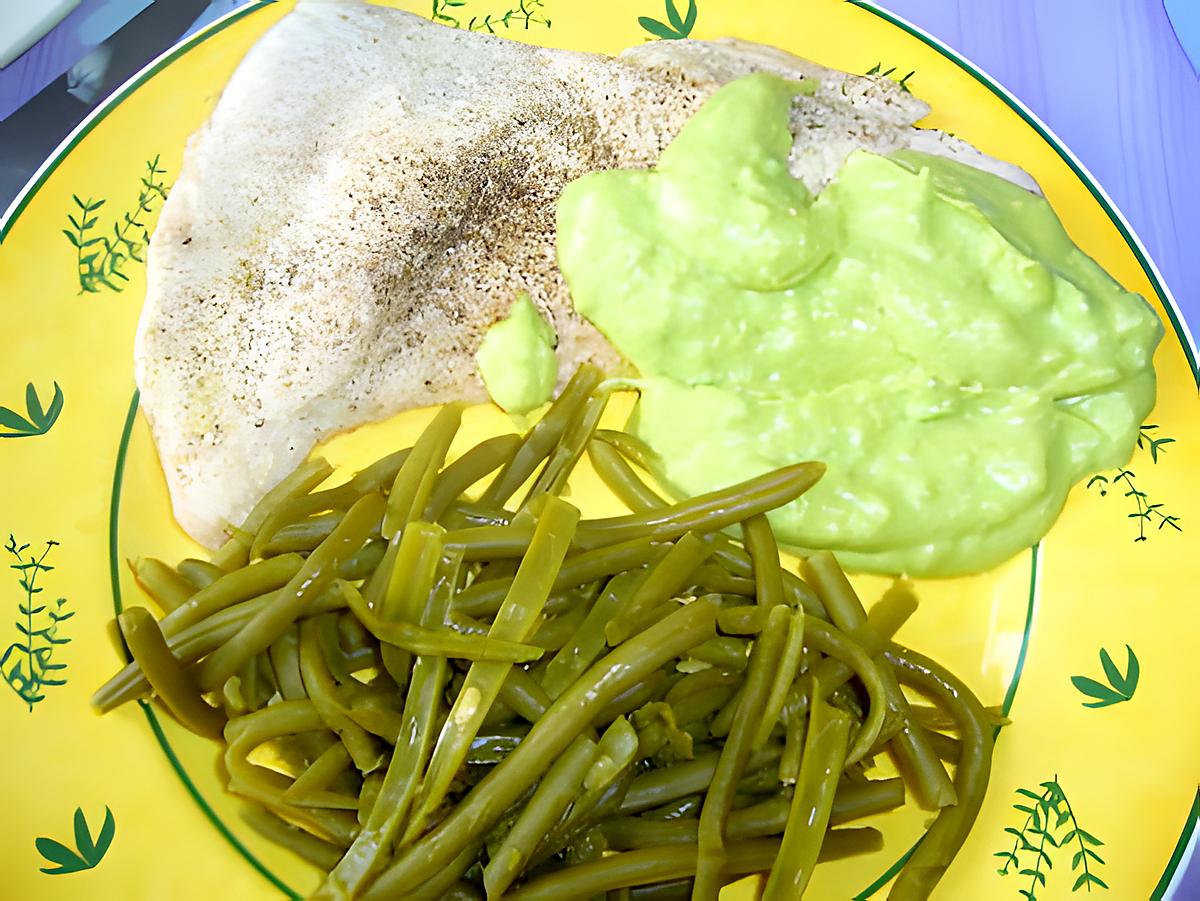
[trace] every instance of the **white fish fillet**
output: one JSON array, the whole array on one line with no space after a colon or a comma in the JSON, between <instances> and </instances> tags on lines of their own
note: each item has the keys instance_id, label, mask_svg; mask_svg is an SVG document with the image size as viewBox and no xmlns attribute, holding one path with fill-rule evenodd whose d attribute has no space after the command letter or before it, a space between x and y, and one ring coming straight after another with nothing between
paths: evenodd
<instances>
[{"instance_id":1,"label":"white fish fillet","mask_svg":"<svg viewBox=\"0 0 1200 901\"><path fill-rule=\"evenodd\" d=\"M304 0L252 48L231 79L208 122L192 138L149 248L147 295L136 338L136 376L180 524L210 547L221 543L226 523L240 523L256 499L331 434L411 408L485 396L472 359L480 338L522 289L529 292L559 333L560 375L587 359L614 369L620 358L595 329L575 315L554 261L554 203L564 184L589 170L649 166L707 96L727 81L757 70L819 79L817 95L795 100L793 172L815 190L827 182L854 147L885 152L907 146L954 156L1033 187L1025 174L945 135L911 127L929 108L888 80L836 73L772 48L735 41L651 42L614 58L538 48L448 28L400 11L335 0Z\"/></svg>"}]
</instances>

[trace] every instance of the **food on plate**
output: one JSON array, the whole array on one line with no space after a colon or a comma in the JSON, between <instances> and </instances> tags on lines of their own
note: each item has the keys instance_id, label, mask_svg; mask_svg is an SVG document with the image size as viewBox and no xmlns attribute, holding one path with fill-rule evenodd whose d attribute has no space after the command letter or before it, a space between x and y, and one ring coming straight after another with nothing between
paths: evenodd
<instances>
[{"instance_id":1,"label":"food on plate","mask_svg":"<svg viewBox=\"0 0 1200 901\"><path fill-rule=\"evenodd\" d=\"M830 184L816 195L792 174L794 99L801 85L760 73L723 86L686 124L653 168L591 173L566 186L558 206L558 255L577 311L597 326L639 373L640 398L631 429L655 451L654 472L683 494L701 493L758 475L794 459L820 459L829 471L811 492L771 514L781 542L803 549L832 549L851 569L945 577L985 570L1038 541L1056 518L1072 485L1088 474L1125 464L1155 399L1152 357L1163 327L1147 303L1123 289L1071 242L1046 200L999 177L956 161L905 148L885 155L857 149L842 162Z\"/></svg>"},{"instance_id":2,"label":"food on plate","mask_svg":"<svg viewBox=\"0 0 1200 901\"><path fill-rule=\"evenodd\" d=\"M558 334L559 383L585 360L619 372L622 359L597 330L574 311L554 258L555 204L564 184L591 170L650 166L687 120L723 83L762 70L800 82L790 118L790 170L814 193L831 180L855 148L884 153L906 148L947 155L1031 186L1028 176L940 132L913 128L929 107L887 79L837 73L773 48L737 41L663 41L632 48L615 58L545 49L440 26L408 13L359 3L304 0L253 47L228 83L207 123L193 136L149 247L146 296L135 347L137 381L180 524L200 542L214 548L266 490L300 463L317 442L335 433L413 407L485 399L473 357L485 332L524 290Z\"/></svg>"},{"instance_id":3,"label":"food on plate","mask_svg":"<svg viewBox=\"0 0 1200 901\"><path fill-rule=\"evenodd\" d=\"M526 414L546 403L552 396L557 380L557 362L554 349L556 341L554 331L541 316L527 293L521 293L506 317L490 327L483 337L476 355L479 371L490 398L507 413L521 415Z\"/></svg>"},{"instance_id":4,"label":"food on plate","mask_svg":"<svg viewBox=\"0 0 1200 901\"><path fill-rule=\"evenodd\" d=\"M684 888L693 899L715 899L722 885L761 871L770 901L800 897L819 862L880 849L880 832L854 822L914 800L932 814L923 840L901 870L890 898L926 898L966 837L988 784L994 720L956 676L892 639L917 605L908 584L898 581L867 611L830 553L812 554L798 576L783 568L767 513L810 491L825 471L820 463L798 462L719 491L667 504L640 479L638 439L596 427L610 393L596 368L582 367L541 419L522 436L493 437L447 463L463 407L444 406L416 442L330 488L328 464L310 460L266 494L211 562L139 563L137 577L162 608L159 620L137 606L118 617L133 660L93 698L99 711L151 697L191 730L222 741L227 788L256 806L250 822L327 873L315 898L500 898L559 901L641 886ZM584 453L632 513L586 520L562 495Z\"/></svg>"}]
</instances>

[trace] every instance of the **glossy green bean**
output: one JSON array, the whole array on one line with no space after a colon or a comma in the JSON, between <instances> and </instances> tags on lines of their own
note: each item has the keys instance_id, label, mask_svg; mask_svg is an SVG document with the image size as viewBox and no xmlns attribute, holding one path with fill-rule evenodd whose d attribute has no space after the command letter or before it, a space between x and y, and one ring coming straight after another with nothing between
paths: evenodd
<instances>
[{"instance_id":1,"label":"glossy green bean","mask_svg":"<svg viewBox=\"0 0 1200 901\"><path fill-rule=\"evenodd\" d=\"M806 616L805 623L806 642L828 656L835 657L847 665L855 672L867 693L870 707L867 716L859 729L847 758L847 764L856 763L864 757L874 743L882 726L887 709L886 690L879 668L874 661L862 648L833 626L821 620Z\"/></svg>"},{"instance_id":2,"label":"glossy green bean","mask_svg":"<svg viewBox=\"0 0 1200 901\"><path fill-rule=\"evenodd\" d=\"M517 748L476 785L449 815L422 839L404 850L375 886L380 890L395 890L421 880L450 863L463 848L469 825L486 831L572 741L584 730L598 709L651 672L715 634L716 604L700 600L680 609L646 631L625 642L595 664L558 697Z\"/></svg>"},{"instance_id":3,"label":"glossy green bean","mask_svg":"<svg viewBox=\"0 0 1200 901\"><path fill-rule=\"evenodd\" d=\"M448 663L444 657L419 655L415 661L404 705L402 725L397 734L396 747L362 827L346 855L329 874L315 895L315 899L352 897L364 887L383 866L406 819L432 751L434 734L448 672ZM429 629L441 625L449 612L452 578L443 583L420 613L420 624ZM461 557L454 555L447 566L452 571L461 566Z\"/></svg>"},{"instance_id":4,"label":"glossy green bean","mask_svg":"<svg viewBox=\"0 0 1200 901\"><path fill-rule=\"evenodd\" d=\"M588 453L593 467L604 483L617 498L635 513L644 513L666 506L667 502L641 479L615 446L599 436L589 444Z\"/></svg>"},{"instance_id":5,"label":"glossy green bean","mask_svg":"<svg viewBox=\"0 0 1200 901\"><path fill-rule=\"evenodd\" d=\"M507 433L484 440L443 469L436 479L427 504L421 518L430 522L439 522L454 502L472 486L511 460L521 442L521 436Z\"/></svg>"},{"instance_id":6,"label":"glossy green bean","mask_svg":"<svg viewBox=\"0 0 1200 901\"><path fill-rule=\"evenodd\" d=\"M726 821L731 811L735 792L751 756L753 742L771 690L773 676L778 667L787 639L788 629L793 616L791 609L782 603L770 608L767 625L754 643L735 721L723 746L703 804L698 827L698 858L693 895L694 900L717 899L726 862L725 845Z\"/></svg>"},{"instance_id":7,"label":"glossy green bean","mask_svg":"<svg viewBox=\"0 0 1200 901\"><path fill-rule=\"evenodd\" d=\"M763 901L789 901L803 895L817 863L831 815L839 779L846 762L851 724L850 716L822 701L817 683L810 705L809 724L798 776L785 827L781 846L764 888Z\"/></svg>"},{"instance_id":8,"label":"glossy green bean","mask_svg":"<svg viewBox=\"0 0 1200 901\"><path fill-rule=\"evenodd\" d=\"M282 527L267 541L259 551L260 556L267 557L290 552L305 552L310 551L329 535L345 515L345 511L336 510L309 517Z\"/></svg>"},{"instance_id":9,"label":"glossy green bean","mask_svg":"<svg viewBox=\"0 0 1200 901\"><path fill-rule=\"evenodd\" d=\"M958 804L942 809L898 875L887 897L896 901L915 901L929 897L967 836L981 808L990 776L993 741L989 731L986 712L973 693L962 681L928 658L894 643L889 647L887 658L894 666L901 681L923 692L951 713L960 732L962 746L954 780Z\"/></svg>"},{"instance_id":10,"label":"glossy green bean","mask_svg":"<svg viewBox=\"0 0 1200 901\"><path fill-rule=\"evenodd\" d=\"M553 450L603 378L602 373L593 366L586 364L578 368L566 386L544 415L525 435L520 446L481 496L481 501L496 507L502 507L534 472Z\"/></svg>"},{"instance_id":11,"label":"glossy green bean","mask_svg":"<svg viewBox=\"0 0 1200 901\"><path fill-rule=\"evenodd\" d=\"M288 849L304 860L324 870L332 868L342 856L344 850L335 845L320 839L292 825L266 809L247 806L240 811L241 818L256 832L273 843Z\"/></svg>"},{"instance_id":12,"label":"glossy green bean","mask_svg":"<svg viewBox=\"0 0 1200 901\"><path fill-rule=\"evenodd\" d=\"M553 585L554 578L570 546L579 517L578 509L552 495L547 500L535 528L528 549L515 576L510 590L489 631L489 640L524 641L531 635ZM442 802L456 773L468 754L471 744L491 705L496 700L511 667L508 663L474 662L439 735L410 821L401 842L411 842L421 835L431 814Z\"/></svg>"},{"instance_id":13,"label":"glossy green bean","mask_svg":"<svg viewBox=\"0 0 1200 901\"><path fill-rule=\"evenodd\" d=\"M558 901L591 897L614 888L661 882L692 875L695 871L697 846L693 844L679 844L650 849L622 852L591 862L567 868L532 879L506 896L510 901ZM761 871L770 866L778 850L779 843L768 838L730 844L721 875L732 876Z\"/></svg>"},{"instance_id":14,"label":"glossy green bean","mask_svg":"<svg viewBox=\"0 0 1200 901\"><path fill-rule=\"evenodd\" d=\"M901 727L889 744L896 765L911 787L918 804L929 811L957 804L956 791L921 725L914 720L907 701L890 666L886 663L878 668L888 711L901 722ZM833 555L828 552L819 552L810 556L802 566L808 581L818 593L835 624L844 631L851 632L868 624L868 619L860 600Z\"/></svg>"},{"instance_id":15,"label":"glossy green bean","mask_svg":"<svg viewBox=\"0 0 1200 901\"><path fill-rule=\"evenodd\" d=\"M278 508L292 498L306 494L330 476L334 470L324 459L317 457L303 463L266 492L245 518L240 527L212 557L212 563L224 570L231 571L245 566L251 558L250 551L255 538L267 521Z\"/></svg>"},{"instance_id":16,"label":"glossy green bean","mask_svg":"<svg viewBox=\"0 0 1200 901\"><path fill-rule=\"evenodd\" d=\"M338 742L329 746L305 771L301 773L283 793L283 798L290 803L302 803L306 800L329 788L332 783L347 770L352 763L352 759L344 743Z\"/></svg>"},{"instance_id":17,"label":"glossy green bean","mask_svg":"<svg viewBox=\"0 0 1200 901\"><path fill-rule=\"evenodd\" d=\"M224 570L209 561L196 558L185 558L176 566L176 571L197 590L205 588L225 574Z\"/></svg>"},{"instance_id":18,"label":"glossy green bean","mask_svg":"<svg viewBox=\"0 0 1200 901\"><path fill-rule=\"evenodd\" d=\"M722 490L708 493L652 511L581 522L576 540L577 546L586 550L609 545L647 535L659 540L672 540L689 531L715 532L795 500L811 487L823 474L826 468L820 463L801 463L781 468Z\"/></svg>"},{"instance_id":19,"label":"glossy green bean","mask_svg":"<svg viewBox=\"0 0 1200 901\"><path fill-rule=\"evenodd\" d=\"M170 613L184 604L197 590L193 585L174 569L156 558L141 558L136 561L130 561L129 565L139 586L156 604L164 614Z\"/></svg>"},{"instance_id":20,"label":"glossy green bean","mask_svg":"<svg viewBox=\"0 0 1200 901\"><path fill-rule=\"evenodd\" d=\"M386 502L379 494L369 494L357 501L331 535L307 557L299 570L280 591L273 602L259 611L243 629L218 648L200 664L198 679L201 689L207 691L219 686L246 660L268 647L287 627L301 616L313 600L333 578L342 562L359 550L378 523Z\"/></svg>"},{"instance_id":21,"label":"glossy green bean","mask_svg":"<svg viewBox=\"0 0 1200 901\"><path fill-rule=\"evenodd\" d=\"M645 538L636 538L627 542L568 556L555 578L553 590L559 592L636 568L661 555L665 549L664 545ZM511 578L498 578L476 583L460 593L455 600L455 609L473 616L483 616L495 614L511 585Z\"/></svg>"},{"instance_id":22,"label":"glossy green bean","mask_svg":"<svg viewBox=\"0 0 1200 901\"><path fill-rule=\"evenodd\" d=\"M696 569L711 553L712 545L692 532L685 532L647 571L627 600L605 626L605 637L610 646L618 644L646 623L653 609L674 597L687 585Z\"/></svg>"},{"instance_id":23,"label":"glossy green bean","mask_svg":"<svg viewBox=\"0 0 1200 901\"><path fill-rule=\"evenodd\" d=\"M463 404L451 403L440 408L414 445L411 453L400 468L392 484L382 522L382 536L389 539L411 522L419 518L427 505L437 475L444 463L449 447L461 424Z\"/></svg>"},{"instance_id":24,"label":"glossy green bean","mask_svg":"<svg viewBox=\"0 0 1200 901\"><path fill-rule=\"evenodd\" d=\"M491 856L483 872L483 884L489 897L500 897L517 878L536 848L538 842L562 816L583 785L585 777L598 751L596 744L584 736L579 736L552 765L519 815L498 849Z\"/></svg>"},{"instance_id":25,"label":"glossy green bean","mask_svg":"<svg viewBox=\"0 0 1200 901\"><path fill-rule=\"evenodd\" d=\"M370 734L346 715L338 701L335 681L329 670L319 634L325 624L337 627L330 614L304 620L300 625L300 663L302 676L306 690L328 728L338 734L358 769L364 773L370 773L383 764L383 750Z\"/></svg>"},{"instance_id":26,"label":"glossy green bean","mask_svg":"<svg viewBox=\"0 0 1200 901\"><path fill-rule=\"evenodd\" d=\"M167 643L173 655L184 665L193 664L238 633L262 610L275 600L277 592L246 601L223 610L188 628L175 635L166 636ZM100 713L106 712L121 704L144 697L150 688L136 662L131 662L93 694L92 705ZM312 615L345 607L346 603L340 592L326 589L313 600L305 614Z\"/></svg>"},{"instance_id":27,"label":"glossy green bean","mask_svg":"<svg viewBox=\"0 0 1200 901\"><path fill-rule=\"evenodd\" d=\"M621 815L634 815L689 795L707 790L715 773L720 751L710 751L698 755L692 760L678 763L671 766L652 770L638 776L633 782L621 803L619 810ZM750 773L770 766L778 760L783 749L776 744L750 755L745 768Z\"/></svg>"},{"instance_id":28,"label":"glossy green bean","mask_svg":"<svg viewBox=\"0 0 1200 901\"><path fill-rule=\"evenodd\" d=\"M500 689L499 700L528 722L532 724L542 717L550 705L551 699L531 675L518 667L514 667L509 670Z\"/></svg>"},{"instance_id":29,"label":"glossy green bean","mask_svg":"<svg viewBox=\"0 0 1200 901\"><path fill-rule=\"evenodd\" d=\"M769 609L785 602L782 574L778 547L773 531L765 514L759 514L744 521L741 526L744 546L751 558L753 569L757 603Z\"/></svg>"},{"instance_id":30,"label":"glossy green bean","mask_svg":"<svg viewBox=\"0 0 1200 901\"><path fill-rule=\"evenodd\" d=\"M226 717L221 712L204 701L196 685L171 653L157 623L148 611L140 607L129 607L118 618L125 642L132 656L137 662L154 692L185 727L202 736L215 739L222 736Z\"/></svg>"},{"instance_id":31,"label":"glossy green bean","mask_svg":"<svg viewBox=\"0 0 1200 901\"><path fill-rule=\"evenodd\" d=\"M226 608L251 598L258 597L281 588L300 571L304 561L299 555L289 554L255 563L224 575L205 588L194 593L185 602L165 616L160 624L164 634L169 637L198 622Z\"/></svg>"},{"instance_id":32,"label":"glossy green bean","mask_svg":"<svg viewBox=\"0 0 1200 901\"><path fill-rule=\"evenodd\" d=\"M592 393L585 402L582 409L565 430L557 445L549 455L545 465L535 480L522 504L522 508L540 495L562 493L569 475L587 448L609 399L610 392L601 388Z\"/></svg>"},{"instance_id":33,"label":"glossy green bean","mask_svg":"<svg viewBox=\"0 0 1200 901\"><path fill-rule=\"evenodd\" d=\"M789 693L800 667L804 648L804 628L806 617L802 614L798 613L790 618L787 637L777 670L773 676L770 692L764 707L761 721L752 743L752 747L757 750L765 745L775 727L779 722Z\"/></svg>"},{"instance_id":34,"label":"glossy green bean","mask_svg":"<svg viewBox=\"0 0 1200 901\"><path fill-rule=\"evenodd\" d=\"M558 697L570 684L596 660L606 647L605 626L643 578L643 572L635 570L623 572L610 580L575 633L548 663L541 681L542 688L551 699Z\"/></svg>"}]
</instances>

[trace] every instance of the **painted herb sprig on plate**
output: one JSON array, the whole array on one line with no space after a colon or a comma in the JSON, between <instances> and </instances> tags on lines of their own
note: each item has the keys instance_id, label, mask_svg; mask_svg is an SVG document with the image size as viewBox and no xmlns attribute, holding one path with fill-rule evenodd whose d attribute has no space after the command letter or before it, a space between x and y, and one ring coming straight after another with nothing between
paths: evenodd
<instances>
[{"instance_id":1,"label":"painted herb sprig on plate","mask_svg":"<svg viewBox=\"0 0 1200 901\"><path fill-rule=\"evenodd\" d=\"M476 14L465 20L469 0L432 0L431 20L450 26L478 32L497 33L497 28L529 30L532 26L551 27L551 21L545 14L545 0L519 0L518 5L497 13Z\"/></svg>"},{"instance_id":2,"label":"painted herb sprig on plate","mask_svg":"<svg viewBox=\"0 0 1200 901\"><path fill-rule=\"evenodd\" d=\"M57 649L72 640L60 634L60 625L75 614L67 609L67 600L61 597L51 603L40 600L44 588L37 584L39 576L55 569L45 561L58 542L50 540L40 554L29 551L30 544L19 545L11 533L3 548L17 561L9 564L10 569L17 571L21 593L15 626L20 635L0 656L0 672L5 682L26 704L31 713L35 704L45 699L46 688L65 685L67 680L61 675L67 665L53 659Z\"/></svg>"},{"instance_id":3,"label":"painted herb sprig on plate","mask_svg":"<svg viewBox=\"0 0 1200 901\"><path fill-rule=\"evenodd\" d=\"M1140 667L1138 659L1130 646L1126 645L1127 657L1126 672L1122 674L1106 650L1102 648L1099 653L1100 660L1108 685L1081 675L1072 676L1071 681L1075 688L1093 701L1083 703L1083 707L1100 708L1131 700L1136 690L1140 676Z\"/></svg>"},{"instance_id":4,"label":"painted herb sprig on plate","mask_svg":"<svg viewBox=\"0 0 1200 901\"><path fill-rule=\"evenodd\" d=\"M642 16L638 18L639 25L646 31L655 37L666 40L685 39L689 37L697 19L698 11L696 0L688 0L688 5L686 13L681 14L674 0L665 0L666 23L647 16Z\"/></svg>"},{"instance_id":5,"label":"painted herb sprig on plate","mask_svg":"<svg viewBox=\"0 0 1200 901\"><path fill-rule=\"evenodd\" d=\"M0 438L17 438L32 437L46 434L53 426L60 415L64 402L63 392L55 381L53 398L48 406L44 406L34 385L30 383L26 386L25 399L25 411L23 415L8 407L0 406Z\"/></svg>"},{"instance_id":6,"label":"painted herb sprig on plate","mask_svg":"<svg viewBox=\"0 0 1200 901\"><path fill-rule=\"evenodd\" d=\"M914 69L901 77L897 76L898 67L894 66L884 69L882 62L878 62L864 74L869 75L877 75L883 77L890 78L898 84L901 90L907 93L912 93L907 82L916 74Z\"/></svg>"},{"instance_id":7,"label":"painted herb sprig on plate","mask_svg":"<svg viewBox=\"0 0 1200 901\"><path fill-rule=\"evenodd\" d=\"M75 850L56 840L46 837L36 837L35 844L39 854L54 867L40 867L41 872L50 875L58 875L74 873L92 869L100 863L110 847L115 834L115 820L110 809L106 807L104 820L98 835L93 839L85 817L81 808L76 808L73 821L74 830Z\"/></svg>"},{"instance_id":8,"label":"painted herb sprig on plate","mask_svg":"<svg viewBox=\"0 0 1200 901\"><path fill-rule=\"evenodd\" d=\"M1127 518L1137 521L1138 533L1134 539L1134 543L1147 541L1147 527L1158 527L1151 531L1160 531L1167 526L1178 532L1183 531L1178 515L1169 514L1162 502L1152 503L1148 494L1137 486L1135 471L1128 468L1121 468L1113 475L1098 474L1091 477L1086 484L1087 489L1096 488L1102 497L1107 495L1112 488L1122 489L1122 496L1133 500L1135 510L1127 514ZM1152 464L1157 464L1167 445L1175 442L1175 438L1153 436L1159 427L1154 424L1146 424L1140 427L1137 443L1138 448L1149 452Z\"/></svg>"},{"instance_id":9,"label":"painted herb sprig on plate","mask_svg":"<svg viewBox=\"0 0 1200 901\"><path fill-rule=\"evenodd\" d=\"M1006 827L1003 832L1014 837L1011 848L995 852L994 856L1003 860L1005 865L996 871L1002 876L1014 875L1023 877L1023 885L1018 892L1029 901L1037 901L1037 892L1047 887L1048 873L1053 869L1053 858L1067 852L1072 852L1071 872L1074 877L1072 893L1084 888L1090 893L1094 885L1099 889L1109 889L1096 870L1106 862L1095 849L1103 845L1102 841L1080 827L1076 814L1056 777L1040 784L1040 792L1025 788L1017 788L1018 800L1012 807L1025 816L1021 827Z\"/></svg>"},{"instance_id":10,"label":"painted herb sprig on plate","mask_svg":"<svg viewBox=\"0 0 1200 901\"><path fill-rule=\"evenodd\" d=\"M108 229L101 227L99 211L107 201L103 198L82 200L78 195L72 195L76 210L67 216L72 228L63 230L63 234L76 249L78 279L81 293L99 293L105 288L119 293L129 278L125 271L128 262L145 263L144 251L149 242L148 216L153 213L157 204L167 197L167 188L162 178L166 170L159 167L160 156L156 155L153 160L147 161L135 207L111 221L111 236Z\"/></svg>"}]
</instances>

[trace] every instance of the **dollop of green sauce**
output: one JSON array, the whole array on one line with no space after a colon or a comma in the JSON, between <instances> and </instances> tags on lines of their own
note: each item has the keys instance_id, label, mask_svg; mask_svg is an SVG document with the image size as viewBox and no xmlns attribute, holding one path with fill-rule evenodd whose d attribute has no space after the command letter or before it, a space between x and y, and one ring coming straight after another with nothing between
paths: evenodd
<instances>
[{"instance_id":1,"label":"dollop of green sauce","mask_svg":"<svg viewBox=\"0 0 1200 901\"><path fill-rule=\"evenodd\" d=\"M639 369L641 394L631 427L662 457L659 475L680 492L703 493L799 460L824 460L828 473L811 491L770 517L781 541L798 549L834 549L844 565L857 570L941 577L983 571L1038 541L1054 522L1072 485L1087 474L1125 463L1156 394L1152 356L1163 329L1143 299L1126 291L1072 243L1047 201L995 176L952 161L908 151L887 156L852 152L834 181L815 198L789 171L789 111L797 84L759 73L721 88L684 127L653 170L590 173L567 186L558 204L558 257L577 308Z\"/></svg>"},{"instance_id":2,"label":"dollop of green sauce","mask_svg":"<svg viewBox=\"0 0 1200 901\"><path fill-rule=\"evenodd\" d=\"M491 326L485 335L476 354L476 361L486 388L493 401L508 413L518 415L526 414L549 400L555 386L557 367L554 350L556 337L553 329L541 316L527 293L521 293L513 304L507 317Z\"/></svg>"}]
</instances>

